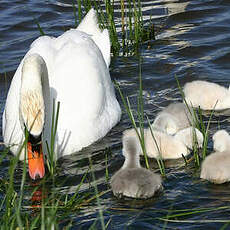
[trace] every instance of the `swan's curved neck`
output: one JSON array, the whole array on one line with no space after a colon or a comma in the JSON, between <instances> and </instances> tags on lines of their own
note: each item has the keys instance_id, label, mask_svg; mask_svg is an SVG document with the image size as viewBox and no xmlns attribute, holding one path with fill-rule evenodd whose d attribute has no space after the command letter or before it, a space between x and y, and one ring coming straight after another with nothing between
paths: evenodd
<instances>
[{"instance_id":1,"label":"swan's curved neck","mask_svg":"<svg viewBox=\"0 0 230 230\"><path fill-rule=\"evenodd\" d=\"M21 121L23 126L25 125L28 130L32 135L36 136L40 135L43 129L45 117L45 108L43 83L46 78L48 79L48 75L46 66L45 62L41 56L37 54L33 54L28 56L24 59L22 70L21 79L20 102L20 109Z\"/></svg>"}]
</instances>

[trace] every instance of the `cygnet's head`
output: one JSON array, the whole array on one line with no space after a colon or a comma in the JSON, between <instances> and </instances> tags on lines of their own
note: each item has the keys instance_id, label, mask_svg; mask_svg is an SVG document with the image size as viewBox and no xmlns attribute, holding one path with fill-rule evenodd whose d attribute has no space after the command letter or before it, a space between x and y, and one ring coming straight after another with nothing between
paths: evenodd
<instances>
[{"instance_id":1,"label":"cygnet's head","mask_svg":"<svg viewBox=\"0 0 230 230\"><path fill-rule=\"evenodd\" d=\"M216 151L222 152L226 150L230 147L230 135L224 130L220 130L218 131L214 134L212 140L213 138L213 149Z\"/></svg>"},{"instance_id":2,"label":"cygnet's head","mask_svg":"<svg viewBox=\"0 0 230 230\"><path fill-rule=\"evenodd\" d=\"M165 132L170 135L174 135L178 130L178 126L176 121L174 117L171 114L167 113L160 113L156 118L152 125L152 128L155 129Z\"/></svg>"}]
</instances>

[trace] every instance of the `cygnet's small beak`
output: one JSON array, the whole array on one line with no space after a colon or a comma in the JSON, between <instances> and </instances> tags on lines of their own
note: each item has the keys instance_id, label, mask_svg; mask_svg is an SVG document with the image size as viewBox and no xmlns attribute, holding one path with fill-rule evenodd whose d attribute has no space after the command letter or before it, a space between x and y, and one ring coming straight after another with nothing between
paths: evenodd
<instances>
[{"instance_id":1,"label":"cygnet's small beak","mask_svg":"<svg viewBox=\"0 0 230 230\"><path fill-rule=\"evenodd\" d=\"M38 177L39 178L43 178L45 174L45 169L43 155L42 147L41 143L39 144L35 144L37 145L33 147L30 141L29 143L28 141L27 145L28 153L28 157L29 173L30 177L34 180Z\"/></svg>"}]
</instances>

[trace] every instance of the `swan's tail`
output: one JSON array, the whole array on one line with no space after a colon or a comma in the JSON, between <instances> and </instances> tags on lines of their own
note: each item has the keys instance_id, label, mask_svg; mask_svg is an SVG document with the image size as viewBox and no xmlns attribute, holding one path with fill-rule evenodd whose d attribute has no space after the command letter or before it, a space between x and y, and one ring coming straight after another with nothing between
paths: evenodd
<instances>
[{"instance_id":1,"label":"swan's tail","mask_svg":"<svg viewBox=\"0 0 230 230\"><path fill-rule=\"evenodd\" d=\"M97 15L96 11L92 8L86 15L76 29L82 31L92 36L92 38L101 51L103 55L107 67L109 67L110 63L110 41L109 34L107 29L103 29L105 30L101 31L98 25Z\"/></svg>"}]
</instances>

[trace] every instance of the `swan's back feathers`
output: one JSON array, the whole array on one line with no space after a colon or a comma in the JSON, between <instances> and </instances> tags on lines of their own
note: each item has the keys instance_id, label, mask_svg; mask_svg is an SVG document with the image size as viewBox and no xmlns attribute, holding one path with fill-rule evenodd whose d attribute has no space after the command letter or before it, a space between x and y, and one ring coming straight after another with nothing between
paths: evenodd
<instances>
[{"instance_id":1,"label":"swan's back feathers","mask_svg":"<svg viewBox=\"0 0 230 230\"><path fill-rule=\"evenodd\" d=\"M107 29L103 29L105 30L101 31L98 25L98 21L96 11L93 9L91 9L84 18L79 25L78 24L77 30L87 33L87 34L92 36L92 38L96 44L99 48L102 53L107 66L108 68L110 64L110 41L109 34Z\"/></svg>"}]
</instances>

